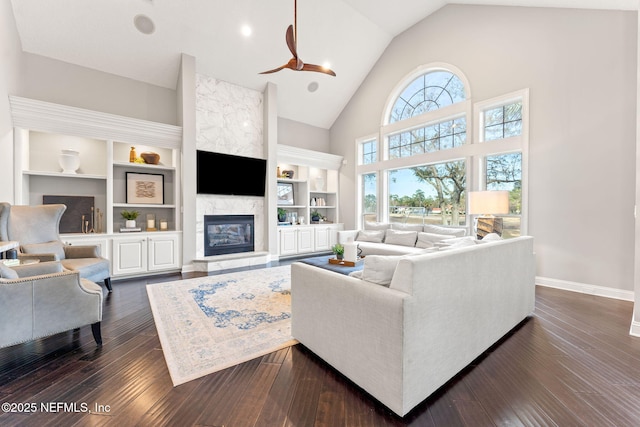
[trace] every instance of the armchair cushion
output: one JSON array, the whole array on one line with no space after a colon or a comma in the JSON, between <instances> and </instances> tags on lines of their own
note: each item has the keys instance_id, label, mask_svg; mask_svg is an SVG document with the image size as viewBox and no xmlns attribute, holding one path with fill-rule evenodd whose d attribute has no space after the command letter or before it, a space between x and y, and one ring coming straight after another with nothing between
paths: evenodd
<instances>
[{"instance_id":1,"label":"armchair cushion","mask_svg":"<svg viewBox=\"0 0 640 427\"><path fill-rule=\"evenodd\" d=\"M62 264L65 269L80 272L81 277L96 282L102 281L110 276L110 265L108 260L104 258L68 258L61 261Z\"/></svg>"},{"instance_id":2,"label":"armchair cushion","mask_svg":"<svg viewBox=\"0 0 640 427\"><path fill-rule=\"evenodd\" d=\"M22 252L26 254L34 255L41 254L54 254L57 261L65 259L65 251L63 243L58 240L56 241L52 241L41 243L37 243L25 244L21 245Z\"/></svg>"},{"instance_id":3,"label":"armchair cushion","mask_svg":"<svg viewBox=\"0 0 640 427\"><path fill-rule=\"evenodd\" d=\"M43 275L63 272L63 267L60 262L56 261L51 262L42 262L31 264L13 266L12 268L15 272L19 278L23 278Z\"/></svg>"},{"instance_id":4,"label":"armchair cushion","mask_svg":"<svg viewBox=\"0 0 640 427\"><path fill-rule=\"evenodd\" d=\"M8 267L2 262L0 262L0 278L9 279L15 279L19 278L19 277L17 273L14 269Z\"/></svg>"},{"instance_id":5,"label":"armchair cushion","mask_svg":"<svg viewBox=\"0 0 640 427\"><path fill-rule=\"evenodd\" d=\"M69 259L76 258L100 258L101 256L99 252L99 246L95 245L82 245L78 246L68 245L64 245L63 249L65 253L65 258Z\"/></svg>"}]
</instances>

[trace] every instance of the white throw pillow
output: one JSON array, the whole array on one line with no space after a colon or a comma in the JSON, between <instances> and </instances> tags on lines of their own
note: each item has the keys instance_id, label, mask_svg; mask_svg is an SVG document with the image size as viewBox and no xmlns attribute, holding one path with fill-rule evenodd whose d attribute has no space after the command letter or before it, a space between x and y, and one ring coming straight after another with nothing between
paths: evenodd
<instances>
[{"instance_id":1,"label":"white throw pillow","mask_svg":"<svg viewBox=\"0 0 640 427\"><path fill-rule=\"evenodd\" d=\"M432 248L436 246L435 243L451 238L451 235L440 234L428 233L424 233L420 232L422 233L418 233L417 240L415 247L422 248Z\"/></svg>"},{"instance_id":2,"label":"white throw pillow","mask_svg":"<svg viewBox=\"0 0 640 427\"><path fill-rule=\"evenodd\" d=\"M486 242L499 241L504 239L496 233L491 233L486 235L478 242Z\"/></svg>"},{"instance_id":3,"label":"white throw pillow","mask_svg":"<svg viewBox=\"0 0 640 427\"><path fill-rule=\"evenodd\" d=\"M444 234L456 237L461 237L466 235L466 229L462 228L450 227L439 226L430 224L424 224L424 232L440 234Z\"/></svg>"},{"instance_id":4,"label":"white throw pillow","mask_svg":"<svg viewBox=\"0 0 640 427\"><path fill-rule=\"evenodd\" d=\"M390 229L386 231L384 243L405 246L414 247L416 243L417 237L417 231L404 231L398 230Z\"/></svg>"},{"instance_id":5,"label":"white throw pillow","mask_svg":"<svg viewBox=\"0 0 640 427\"><path fill-rule=\"evenodd\" d=\"M362 273L362 280L389 287L397 265L400 259L404 258L406 256L393 256L369 255L364 258L364 263Z\"/></svg>"},{"instance_id":6,"label":"white throw pillow","mask_svg":"<svg viewBox=\"0 0 640 427\"><path fill-rule=\"evenodd\" d=\"M356 241L366 242L382 243L385 234L385 230L362 230L357 233Z\"/></svg>"}]
</instances>

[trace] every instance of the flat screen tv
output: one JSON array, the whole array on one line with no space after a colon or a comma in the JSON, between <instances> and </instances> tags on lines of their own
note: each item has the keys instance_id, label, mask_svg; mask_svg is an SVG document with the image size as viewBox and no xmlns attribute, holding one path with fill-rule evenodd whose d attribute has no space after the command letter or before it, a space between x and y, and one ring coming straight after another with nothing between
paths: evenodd
<instances>
[{"instance_id":1,"label":"flat screen tv","mask_svg":"<svg viewBox=\"0 0 640 427\"><path fill-rule=\"evenodd\" d=\"M240 196L264 196L265 192L266 170L266 160L254 158L197 150L197 194L235 195Z\"/></svg>"}]
</instances>

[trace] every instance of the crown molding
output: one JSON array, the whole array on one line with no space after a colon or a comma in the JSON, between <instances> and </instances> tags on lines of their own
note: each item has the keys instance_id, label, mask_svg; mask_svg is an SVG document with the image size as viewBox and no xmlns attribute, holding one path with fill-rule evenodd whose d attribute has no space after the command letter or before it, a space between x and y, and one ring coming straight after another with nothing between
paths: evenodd
<instances>
[{"instance_id":1,"label":"crown molding","mask_svg":"<svg viewBox=\"0 0 640 427\"><path fill-rule=\"evenodd\" d=\"M14 96L9 96L13 126L18 128L76 136L148 145L167 148L180 148L182 144L182 127L127 117L42 101Z\"/></svg>"},{"instance_id":2,"label":"crown molding","mask_svg":"<svg viewBox=\"0 0 640 427\"><path fill-rule=\"evenodd\" d=\"M277 147L277 157L279 162L289 163L298 165L302 165L324 169L339 170L342 164L343 158L342 156L336 155L300 148L278 144Z\"/></svg>"}]
</instances>

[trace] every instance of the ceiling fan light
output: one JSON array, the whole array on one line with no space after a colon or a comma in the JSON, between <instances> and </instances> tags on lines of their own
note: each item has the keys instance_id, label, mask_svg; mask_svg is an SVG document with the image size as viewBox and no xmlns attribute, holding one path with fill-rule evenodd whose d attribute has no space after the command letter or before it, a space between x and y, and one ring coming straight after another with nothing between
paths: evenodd
<instances>
[{"instance_id":1,"label":"ceiling fan light","mask_svg":"<svg viewBox=\"0 0 640 427\"><path fill-rule=\"evenodd\" d=\"M143 14L139 14L134 17L134 25L138 31L142 33L147 35L151 34L155 32L155 25L151 18Z\"/></svg>"}]
</instances>

